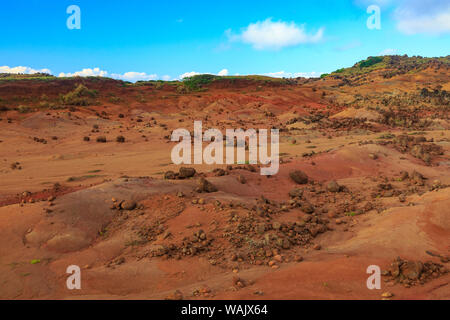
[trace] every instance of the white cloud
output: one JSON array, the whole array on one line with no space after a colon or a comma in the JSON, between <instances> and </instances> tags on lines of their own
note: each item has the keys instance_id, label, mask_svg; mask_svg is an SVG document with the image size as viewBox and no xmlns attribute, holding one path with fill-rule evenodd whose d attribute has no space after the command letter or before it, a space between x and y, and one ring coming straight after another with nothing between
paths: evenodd
<instances>
[{"instance_id":1,"label":"white cloud","mask_svg":"<svg viewBox=\"0 0 450 320\"><path fill-rule=\"evenodd\" d=\"M82 71L77 71L73 73L66 73L62 72L57 76L62 77L72 77L77 76L84 77L95 76L106 77L110 77L116 79L127 81L134 82L141 80L147 81L150 80L154 80L159 79L158 74L148 74L144 72L136 72L132 71L123 73L124 74L112 73L111 74L107 71L103 70L97 67L95 68L87 68L80 70ZM164 76L165 79L170 79L170 76Z\"/></svg>"},{"instance_id":2,"label":"white cloud","mask_svg":"<svg viewBox=\"0 0 450 320\"><path fill-rule=\"evenodd\" d=\"M321 77L319 76L324 73L320 72L314 72L316 71L310 72L300 72L294 73L282 71L278 71L280 72L265 73L264 75L277 78L293 78L302 77L306 78L317 77Z\"/></svg>"},{"instance_id":3,"label":"white cloud","mask_svg":"<svg viewBox=\"0 0 450 320\"><path fill-rule=\"evenodd\" d=\"M180 80L186 78L191 77L196 75L207 74L215 74L213 73L201 73L193 71L192 72L188 72L184 73L177 78L178 79ZM227 76L229 73L228 69L223 69L216 74L219 76Z\"/></svg>"},{"instance_id":4,"label":"white cloud","mask_svg":"<svg viewBox=\"0 0 450 320\"><path fill-rule=\"evenodd\" d=\"M218 74L220 76L227 76L228 74L228 70L226 69L221 70Z\"/></svg>"},{"instance_id":5,"label":"white cloud","mask_svg":"<svg viewBox=\"0 0 450 320\"><path fill-rule=\"evenodd\" d=\"M62 72L57 76L62 77L71 77L78 76L82 77L95 76L105 77L109 74L108 73L107 71L100 70L100 68L92 68L94 69L88 68L86 68L79 71L72 73L64 73Z\"/></svg>"},{"instance_id":6,"label":"white cloud","mask_svg":"<svg viewBox=\"0 0 450 320\"><path fill-rule=\"evenodd\" d=\"M202 74L194 71L191 72L187 72L179 76L179 79L181 79L194 76L197 75L198 75Z\"/></svg>"},{"instance_id":7,"label":"white cloud","mask_svg":"<svg viewBox=\"0 0 450 320\"><path fill-rule=\"evenodd\" d=\"M162 80L167 81L171 80L171 76L167 75L163 75L165 76L162 76Z\"/></svg>"},{"instance_id":8,"label":"white cloud","mask_svg":"<svg viewBox=\"0 0 450 320\"><path fill-rule=\"evenodd\" d=\"M158 79L158 76L155 74L147 74L144 72L127 72L123 74L111 74L111 77L117 79L133 82L135 82L141 80L145 80L145 81Z\"/></svg>"},{"instance_id":9,"label":"white cloud","mask_svg":"<svg viewBox=\"0 0 450 320\"><path fill-rule=\"evenodd\" d=\"M397 51L396 49L388 48L384 50L379 53L379 55L383 55L381 56L388 55L394 55L398 52Z\"/></svg>"},{"instance_id":10,"label":"white cloud","mask_svg":"<svg viewBox=\"0 0 450 320\"><path fill-rule=\"evenodd\" d=\"M268 19L249 24L239 35L232 35L231 30L227 30L226 33L230 41L240 41L252 45L256 50L273 49L280 49L284 47L294 46L307 43L316 43L322 40L324 31L324 28L320 28L315 34L307 34L304 25L298 25L293 22L288 23L283 21L273 22L271 18Z\"/></svg>"},{"instance_id":11,"label":"white cloud","mask_svg":"<svg viewBox=\"0 0 450 320\"><path fill-rule=\"evenodd\" d=\"M14 67L4 66L0 66L0 73L22 74L29 74L42 73L46 73L50 74L51 72L50 70L46 68L38 70L33 69L29 67L21 66Z\"/></svg>"},{"instance_id":12,"label":"white cloud","mask_svg":"<svg viewBox=\"0 0 450 320\"><path fill-rule=\"evenodd\" d=\"M397 21L397 29L403 33L410 35L417 34L432 34L437 35L439 34L450 33L450 1L434 0L423 1L421 0L410 0L408 1L402 1L399 7L395 10L394 17Z\"/></svg>"}]
</instances>

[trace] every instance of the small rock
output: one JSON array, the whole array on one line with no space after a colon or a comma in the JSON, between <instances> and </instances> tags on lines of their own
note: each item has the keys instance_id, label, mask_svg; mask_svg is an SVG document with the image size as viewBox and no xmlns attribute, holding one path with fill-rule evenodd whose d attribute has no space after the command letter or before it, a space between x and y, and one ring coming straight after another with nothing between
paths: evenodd
<instances>
[{"instance_id":1,"label":"small rock","mask_svg":"<svg viewBox=\"0 0 450 320\"><path fill-rule=\"evenodd\" d=\"M333 192L336 193L340 191L340 187L336 181L333 180L331 181L327 184L327 189L329 192Z\"/></svg>"},{"instance_id":2,"label":"small rock","mask_svg":"<svg viewBox=\"0 0 450 320\"><path fill-rule=\"evenodd\" d=\"M287 239L283 239L282 242L282 248L287 250L288 249L290 248L290 241Z\"/></svg>"},{"instance_id":3,"label":"small rock","mask_svg":"<svg viewBox=\"0 0 450 320\"><path fill-rule=\"evenodd\" d=\"M264 223L260 223L256 225L256 232L259 234L263 234L265 231L265 225Z\"/></svg>"},{"instance_id":4,"label":"small rock","mask_svg":"<svg viewBox=\"0 0 450 320\"><path fill-rule=\"evenodd\" d=\"M171 180L177 179L176 178L176 174L172 171L167 171L166 173L165 171L164 178L164 179Z\"/></svg>"},{"instance_id":5,"label":"small rock","mask_svg":"<svg viewBox=\"0 0 450 320\"><path fill-rule=\"evenodd\" d=\"M409 261L404 265L402 265L402 274L404 275L411 280L418 280L423 270L423 265L421 262Z\"/></svg>"},{"instance_id":6,"label":"small rock","mask_svg":"<svg viewBox=\"0 0 450 320\"><path fill-rule=\"evenodd\" d=\"M295 188L289 191L289 196L292 198L302 198L303 194L303 190L298 188Z\"/></svg>"},{"instance_id":7,"label":"small rock","mask_svg":"<svg viewBox=\"0 0 450 320\"><path fill-rule=\"evenodd\" d=\"M391 293L389 292L386 292L382 293L381 297L385 298L389 298L395 296Z\"/></svg>"},{"instance_id":8,"label":"small rock","mask_svg":"<svg viewBox=\"0 0 450 320\"><path fill-rule=\"evenodd\" d=\"M183 300L183 294L178 290L175 291L175 292L166 297L166 300Z\"/></svg>"},{"instance_id":9,"label":"small rock","mask_svg":"<svg viewBox=\"0 0 450 320\"><path fill-rule=\"evenodd\" d=\"M194 168L186 167L181 167L179 170L179 177L183 179L189 178L194 176L196 174L196 170Z\"/></svg>"},{"instance_id":10,"label":"small rock","mask_svg":"<svg viewBox=\"0 0 450 320\"><path fill-rule=\"evenodd\" d=\"M106 137L104 136L101 136L97 137L96 141L100 143L106 143L107 141Z\"/></svg>"},{"instance_id":11,"label":"small rock","mask_svg":"<svg viewBox=\"0 0 450 320\"><path fill-rule=\"evenodd\" d=\"M133 210L135 209L137 204L136 203L135 201L131 200L126 200L121 203L121 208L124 210Z\"/></svg>"},{"instance_id":12,"label":"small rock","mask_svg":"<svg viewBox=\"0 0 450 320\"><path fill-rule=\"evenodd\" d=\"M301 206L301 210L304 212L308 214L310 214L314 213L315 210L313 205L308 202L303 202Z\"/></svg>"},{"instance_id":13,"label":"small rock","mask_svg":"<svg viewBox=\"0 0 450 320\"><path fill-rule=\"evenodd\" d=\"M197 191L199 192L203 192L210 193L218 191L218 190L214 185L204 178L200 178L198 182L198 186Z\"/></svg>"},{"instance_id":14,"label":"small rock","mask_svg":"<svg viewBox=\"0 0 450 320\"><path fill-rule=\"evenodd\" d=\"M241 184L245 184L246 183L246 179L243 175L239 174L237 178L237 179Z\"/></svg>"},{"instance_id":15,"label":"small rock","mask_svg":"<svg viewBox=\"0 0 450 320\"><path fill-rule=\"evenodd\" d=\"M304 172L299 170L294 170L296 171L292 171L289 175L292 180L298 184L304 184L308 183L308 177Z\"/></svg>"}]
</instances>

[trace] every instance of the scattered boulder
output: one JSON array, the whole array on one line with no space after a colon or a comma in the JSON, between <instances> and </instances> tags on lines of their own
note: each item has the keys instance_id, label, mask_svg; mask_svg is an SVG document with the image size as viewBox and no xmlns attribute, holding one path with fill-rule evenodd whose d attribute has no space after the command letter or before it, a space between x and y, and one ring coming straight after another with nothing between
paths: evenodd
<instances>
[{"instance_id":1,"label":"scattered boulder","mask_svg":"<svg viewBox=\"0 0 450 320\"><path fill-rule=\"evenodd\" d=\"M314 213L315 210L313 205L310 203L306 201L302 203L301 208L302 211L308 214L310 214Z\"/></svg>"},{"instance_id":2,"label":"scattered boulder","mask_svg":"<svg viewBox=\"0 0 450 320\"><path fill-rule=\"evenodd\" d=\"M419 261L409 261L404 264L402 272L407 278L411 280L418 280L423 270L423 264Z\"/></svg>"},{"instance_id":3,"label":"scattered boulder","mask_svg":"<svg viewBox=\"0 0 450 320\"><path fill-rule=\"evenodd\" d=\"M135 201L131 200L126 200L121 203L121 208L124 210L133 210L136 208L136 204L137 205Z\"/></svg>"},{"instance_id":4,"label":"scattered boulder","mask_svg":"<svg viewBox=\"0 0 450 320\"><path fill-rule=\"evenodd\" d=\"M194 168L186 167L181 167L179 170L179 177L182 179L184 179L192 177L196 174L196 170Z\"/></svg>"},{"instance_id":5,"label":"scattered boulder","mask_svg":"<svg viewBox=\"0 0 450 320\"><path fill-rule=\"evenodd\" d=\"M411 178L413 182L420 186L423 186L424 184L425 177L420 173L416 171L413 171L412 175L411 173Z\"/></svg>"},{"instance_id":6,"label":"scattered boulder","mask_svg":"<svg viewBox=\"0 0 450 320\"><path fill-rule=\"evenodd\" d=\"M203 192L210 193L218 191L218 189L210 182L204 178L203 177L199 179L198 184L197 192Z\"/></svg>"},{"instance_id":7,"label":"scattered boulder","mask_svg":"<svg viewBox=\"0 0 450 320\"><path fill-rule=\"evenodd\" d=\"M97 137L96 141L100 143L106 143L107 141L106 137L104 136L101 136Z\"/></svg>"},{"instance_id":8,"label":"scattered boulder","mask_svg":"<svg viewBox=\"0 0 450 320\"><path fill-rule=\"evenodd\" d=\"M245 184L246 183L246 179L243 175L239 174L237 177L237 179L241 184Z\"/></svg>"},{"instance_id":9,"label":"scattered boulder","mask_svg":"<svg viewBox=\"0 0 450 320\"><path fill-rule=\"evenodd\" d=\"M298 184L304 184L308 183L308 177L304 172L299 170L291 171L289 175L292 180Z\"/></svg>"},{"instance_id":10,"label":"scattered boulder","mask_svg":"<svg viewBox=\"0 0 450 320\"><path fill-rule=\"evenodd\" d=\"M239 289L240 288L244 288L246 285L245 281L237 276L234 276L232 280L232 283L234 287Z\"/></svg>"},{"instance_id":11,"label":"scattered boulder","mask_svg":"<svg viewBox=\"0 0 450 320\"><path fill-rule=\"evenodd\" d=\"M183 294L178 290L175 291L175 292L171 294L166 297L166 300L183 300Z\"/></svg>"},{"instance_id":12,"label":"scattered boulder","mask_svg":"<svg viewBox=\"0 0 450 320\"><path fill-rule=\"evenodd\" d=\"M217 168L213 170L213 172L215 175L216 176L223 176L227 174L227 173L224 169L218 168Z\"/></svg>"},{"instance_id":13,"label":"scattered boulder","mask_svg":"<svg viewBox=\"0 0 450 320\"><path fill-rule=\"evenodd\" d=\"M335 193L339 192L341 188L335 180L330 181L327 185L327 189L329 192L333 192Z\"/></svg>"},{"instance_id":14,"label":"scattered boulder","mask_svg":"<svg viewBox=\"0 0 450 320\"><path fill-rule=\"evenodd\" d=\"M174 180L176 179L176 175L175 172L171 171L167 171L166 173L165 171L164 178L165 179L170 180Z\"/></svg>"},{"instance_id":15,"label":"scattered boulder","mask_svg":"<svg viewBox=\"0 0 450 320\"><path fill-rule=\"evenodd\" d=\"M295 188L289 191L289 196L292 198L302 198L303 194L303 190L298 188Z\"/></svg>"},{"instance_id":16,"label":"scattered boulder","mask_svg":"<svg viewBox=\"0 0 450 320\"><path fill-rule=\"evenodd\" d=\"M407 171L401 171L400 174L400 181L403 181L409 178L409 175Z\"/></svg>"},{"instance_id":17,"label":"scattered boulder","mask_svg":"<svg viewBox=\"0 0 450 320\"><path fill-rule=\"evenodd\" d=\"M444 267L443 265L430 261L423 263L419 261L404 260L399 257L397 257L391 265L389 269L385 271L383 271L382 275L388 277L388 281L389 280L404 284L405 286L409 286L413 285L422 284L431 279L439 277L441 275L447 274L449 270Z\"/></svg>"}]
</instances>

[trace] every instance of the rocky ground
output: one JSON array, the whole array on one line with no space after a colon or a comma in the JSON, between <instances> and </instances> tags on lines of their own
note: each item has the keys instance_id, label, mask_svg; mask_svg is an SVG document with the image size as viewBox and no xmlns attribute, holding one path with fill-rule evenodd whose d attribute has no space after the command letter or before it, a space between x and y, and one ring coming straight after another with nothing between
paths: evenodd
<instances>
[{"instance_id":1,"label":"rocky ground","mask_svg":"<svg viewBox=\"0 0 450 320\"><path fill-rule=\"evenodd\" d=\"M450 165L449 78L448 65L431 63L415 72L395 72L391 69L354 76L331 75L319 80L296 79L292 80L224 79L194 90L179 84L151 82L132 85L108 79L24 80L0 82L0 181L0 299L389 299L449 299L450 213ZM280 171L273 177L260 176L259 166L246 164L178 166L171 163L171 131L178 128L193 129L193 120L202 120L204 128L280 128ZM66 287L68 265L81 266L83 289L70 291ZM378 265L382 271L382 289L370 291L366 285L369 265Z\"/></svg>"}]
</instances>

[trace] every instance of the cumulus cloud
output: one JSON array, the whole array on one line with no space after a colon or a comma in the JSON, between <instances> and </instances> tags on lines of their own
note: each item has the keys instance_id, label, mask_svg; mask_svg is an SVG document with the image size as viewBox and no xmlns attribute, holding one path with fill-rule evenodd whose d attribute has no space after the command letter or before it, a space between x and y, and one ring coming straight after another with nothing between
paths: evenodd
<instances>
[{"instance_id":1,"label":"cumulus cloud","mask_svg":"<svg viewBox=\"0 0 450 320\"><path fill-rule=\"evenodd\" d=\"M156 80L160 77L156 74L148 74L144 72L138 72L132 71L121 74L117 73L109 73L108 71L102 70L97 67L95 68L87 68L71 73L66 73L62 72L57 76L62 77L73 77L77 76L84 77L94 76L105 77L110 77L115 79L133 82L139 81L141 80L145 81L152 80ZM162 78L165 80L169 80L171 76L163 76Z\"/></svg>"},{"instance_id":2,"label":"cumulus cloud","mask_svg":"<svg viewBox=\"0 0 450 320\"><path fill-rule=\"evenodd\" d=\"M78 76L82 77L95 76L105 77L109 74L108 73L107 71L104 71L99 68L92 68L94 69L88 68L86 68L79 71L72 73L64 73L62 72L57 76L62 77L71 77Z\"/></svg>"},{"instance_id":3,"label":"cumulus cloud","mask_svg":"<svg viewBox=\"0 0 450 320\"><path fill-rule=\"evenodd\" d=\"M388 48L384 50L379 53L379 55L394 55L398 52L397 51L396 49Z\"/></svg>"},{"instance_id":4,"label":"cumulus cloud","mask_svg":"<svg viewBox=\"0 0 450 320\"><path fill-rule=\"evenodd\" d=\"M158 79L158 75L154 74L148 74L144 72L127 72L123 74L111 74L111 77L117 79L133 82L135 82L141 80L147 81L150 80L154 80Z\"/></svg>"},{"instance_id":5,"label":"cumulus cloud","mask_svg":"<svg viewBox=\"0 0 450 320\"><path fill-rule=\"evenodd\" d=\"M197 75L206 74L215 74L213 73L201 73L194 71L190 72L187 72L180 75L177 79L182 79L190 77ZM223 69L216 74L219 76L227 76L229 73L228 69Z\"/></svg>"},{"instance_id":6,"label":"cumulus cloud","mask_svg":"<svg viewBox=\"0 0 450 320\"><path fill-rule=\"evenodd\" d=\"M393 8L394 10L393 17L396 23L397 29L401 32L408 35L419 34L427 34L436 35L450 33L450 1L446 0L361 0L354 0L355 4L362 7L366 7L370 5L378 5L383 8Z\"/></svg>"},{"instance_id":7,"label":"cumulus cloud","mask_svg":"<svg viewBox=\"0 0 450 320\"><path fill-rule=\"evenodd\" d=\"M178 77L180 78L178 79L183 79L189 77L196 76L194 75L198 75L202 74L194 71L190 72L188 72L184 73Z\"/></svg>"},{"instance_id":8,"label":"cumulus cloud","mask_svg":"<svg viewBox=\"0 0 450 320\"><path fill-rule=\"evenodd\" d=\"M38 70L29 67L23 66L12 67L6 66L0 66L0 73L20 74L29 74L42 73L46 73L50 74L51 72L50 70L46 68Z\"/></svg>"},{"instance_id":9,"label":"cumulus cloud","mask_svg":"<svg viewBox=\"0 0 450 320\"><path fill-rule=\"evenodd\" d=\"M314 72L316 71L310 72L298 72L296 73L281 71L278 72L266 73L264 75L277 78L291 78L304 77L304 78L319 77L324 73L320 72Z\"/></svg>"},{"instance_id":10,"label":"cumulus cloud","mask_svg":"<svg viewBox=\"0 0 450 320\"><path fill-rule=\"evenodd\" d=\"M228 74L228 70L226 69L221 70L218 74L220 76L227 76Z\"/></svg>"},{"instance_id":11,"label":"cumulus cloud","mask_svg":"<svg viewBox=\"0 0 450 320\"><path fill-rule=\"evenodd\" d=\"M397 21L397 29L403 33L410 35L417 34L432 34L437 35L439 34L450 33L450 1L434 0L423 1L419 0L410 0L408 1L402 1L394 13L394 17Z\"/></svg>"},{"instance_id":12,"label":"cumulus cloud","mask_svg":"<svg viewBox=\"0 0 450 320\"><path fill-rule=\"evenodd\" d=\"M241 34L235 35L232 34L231 30L227 30L226 33L230 41L238 41L252 45L256 50L273 49L280 49L284 47L295 46L300 44L313 43L317 43L323 39L324 28L320 28L315 34L308 34L305 29L305 25L298 25L293 22L286 22L280 21L274 22L270 17L268 19L249 24L247 27L242 30Z\"/></svg>"}]
</instances>

